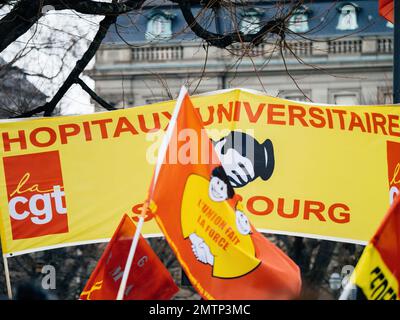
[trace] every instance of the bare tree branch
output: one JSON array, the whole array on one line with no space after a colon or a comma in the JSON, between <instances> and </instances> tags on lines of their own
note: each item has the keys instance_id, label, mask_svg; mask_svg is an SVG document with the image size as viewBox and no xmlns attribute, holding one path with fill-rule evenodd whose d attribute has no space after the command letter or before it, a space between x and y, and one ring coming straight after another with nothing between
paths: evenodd
<instances>
[{"instance_id":1,"label":"bare tree branch","mask_svg":"<svg viewBox=\"0 0 400 320\"><path fill-rule=\"evenodd\" d=\"M287 21L294 9L298 4L287 14L281 17L276 17L264 24L258 32L253 34L244 34L240 31L237 30L226 34L220 34L209 31L203 28L198 22L192 11L191 0L176 0L188 25L197 36L207 41L211 45L220 48L225 48L235 42L250 42L255 45L259 45L267 34L275 34L281 38L285 38L285 33Z\"/></svg>"},{"instance_id":2,"label":"bare tree branch","mask_svg":"<svg viewBox=\"0 0 400 320\"><path fill-rule=\"evenodd\" d=\"M17 3L9 13L0 20L0 53L9 45L14 41L27 32L42 15L40 11L42 6L40 1L22 0Z\"/></svg>"},{"instance_id":3,"label":"bare tree branch","mask_svg":"<svg viewBox=\"0 0 400 320\"><path fill-rule=\"evenodd\" d=\"M97 33L89 47L80 60L78 60L74 68L69 75L63 84L51 100L45 104L34 109L30 111L23 113L15 118L30 117L38 113L44 112L44 116L51 116L56 106L72 85L76 83L77 79L84 70L96 53L109 28L116 20L118 16L106 16L100 23L98 32Z\"/></svg>"},{"instance_id":4,"label":"bare tree branch","mask_svg":"<svg viewBox=\"0 0 400 320\"><path fill-rule=\"evenodd\" d=\"M82 89L88 93L93 100L94 100L107 110L111 111L112 110L116 110L116 108L111 105L102 98L95 93L82 79L78 77L76 80L76 83L80 85Z\"/></svg>"},{"instance_id":5,"label":"bare tree branch","mask_svg":"<svg viewBox=\"0 0 400 320\"><path fill-rule=\"evenodd\" d=\"M83 14L100 15L119 15L140 8L146 0L129 0L124 2L116 3L107 3L95 1L87 1L65 0L62 1L67 8L63 9L72 9L78 12Z\"/></svg>"},{"instance_id":6,"label":"bare tree branch","mask_svg":"<svg viewBox=\"0 0 400 320\"><path fill-rule=\"evenodd\" d=\"M83 14L102 15L117 15L124 13L140 8L146 0L129 0L122 3L107 3L95 1L69 0L19 0L11 11L0 20L0 53L14 41L24 34L43 16L43 8L47 6L55 10L62 10L71 9Z\"/></svg>"}]
</instances>

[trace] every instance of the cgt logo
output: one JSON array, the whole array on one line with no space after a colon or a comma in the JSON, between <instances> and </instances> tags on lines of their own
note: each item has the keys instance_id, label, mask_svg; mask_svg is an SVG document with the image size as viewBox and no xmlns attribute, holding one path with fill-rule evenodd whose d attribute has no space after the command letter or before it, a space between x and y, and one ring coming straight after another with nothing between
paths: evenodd
<instances>
[{"instance_id":1,"label":"cgt logo","mask_svg":"<svg viewBox=\"0 0 400 320\"><path fill-rule=\"evenodd\" d=\"M387 141L387 155L388 167L389 189L389 196L390 204L393 204L394 198L400 194L400 143L395 142Z\"/></svg>"},{"instance_id":2,"label":"cgt logo","mask_svg":"<svg viewBox=\"0 0 400 320\"><path fill-rule=\"evenodd\" d=\"M12 230L13 239L23 239L36 237L46 235L64 233L68 232L68 223L64 189L61 169L61 165L58 151L48 152L8 157L3 158L8 197L8 204Z\"/></svg>"}]
</instances>

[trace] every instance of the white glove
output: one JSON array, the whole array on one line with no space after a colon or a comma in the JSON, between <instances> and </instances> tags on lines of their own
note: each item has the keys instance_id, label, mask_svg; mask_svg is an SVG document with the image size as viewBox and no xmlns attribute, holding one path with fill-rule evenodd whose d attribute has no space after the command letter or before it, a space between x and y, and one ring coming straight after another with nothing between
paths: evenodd
<instances>
[{"instance_id":1,"label":"white glove","mask_svg":"<svg viewBox=\"0 0 400 320\"><path fill-rule=\"evenodd\" d=\"M194 254L197 259L198 260L203 263L213 265L214 261L214 257L211 252L209 246L205 243L203 239L193 232L189 237L192 243L192 250Z\"/></svg>"}]
</instances>

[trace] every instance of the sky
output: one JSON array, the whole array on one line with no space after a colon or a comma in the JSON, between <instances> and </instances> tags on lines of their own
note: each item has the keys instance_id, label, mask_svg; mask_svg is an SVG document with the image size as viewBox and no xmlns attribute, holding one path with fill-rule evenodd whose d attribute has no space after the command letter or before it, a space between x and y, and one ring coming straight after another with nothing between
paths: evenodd
<instances>
[{"instance_id":1,"label":"sky","mask_svg":"<svg viewBox=\"0 0 400 320\"><path fill-rule=\"evenodd\" d=\"M51 99L75 65L76 61L83 55L97 31L98 23L102 17L84 15L69 11L53 11L51 10L46 12L45 16L40 19L38 23L0 54L3 59L9 62L16 56L16 53L23 53L21 58L16 61L15 65L31 74L28 78L36 87L48 96L48 100ZM67 93L60 102L62 115L77 114L82 114L94 112L94 105L90 103L90 96L77 85L74 85ZM81 76L88 86L94 89L94 81L86 76ZM92 68L95 61L94 58L86 69ZM36 76L37 74L46 76Z\"/></svg>"}]
</instances>

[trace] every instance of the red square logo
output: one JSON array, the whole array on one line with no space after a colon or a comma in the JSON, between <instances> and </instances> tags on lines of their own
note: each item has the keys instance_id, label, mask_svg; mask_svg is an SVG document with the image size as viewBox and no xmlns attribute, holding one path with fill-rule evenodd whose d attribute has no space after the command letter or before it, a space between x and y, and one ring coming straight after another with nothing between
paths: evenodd
<instances>
[{"instance_id":1,"label":"red square logo","mask_svg":"<svg viewBox=\"0 0 400 320\"><path fill-rule=\"evenodd\" d=\"M390 204L392 204L395 197L400 194L400 143L388 141L387 144L387 152L388 170L389 188Z\"/></svg>"},{"instance_id":2,"label":"red square logo","mask_svg":"<svg viewBox=\"0 0 400 320\"><path fill-rule=\"evenodd\" d=\"M58 151L47 152L7 157L3 159L9 206L9 213L11 222L13 239L23 239L68 232L68 226L67 213L64 188L59 153Z\"/></svg>"}]
</instances>

